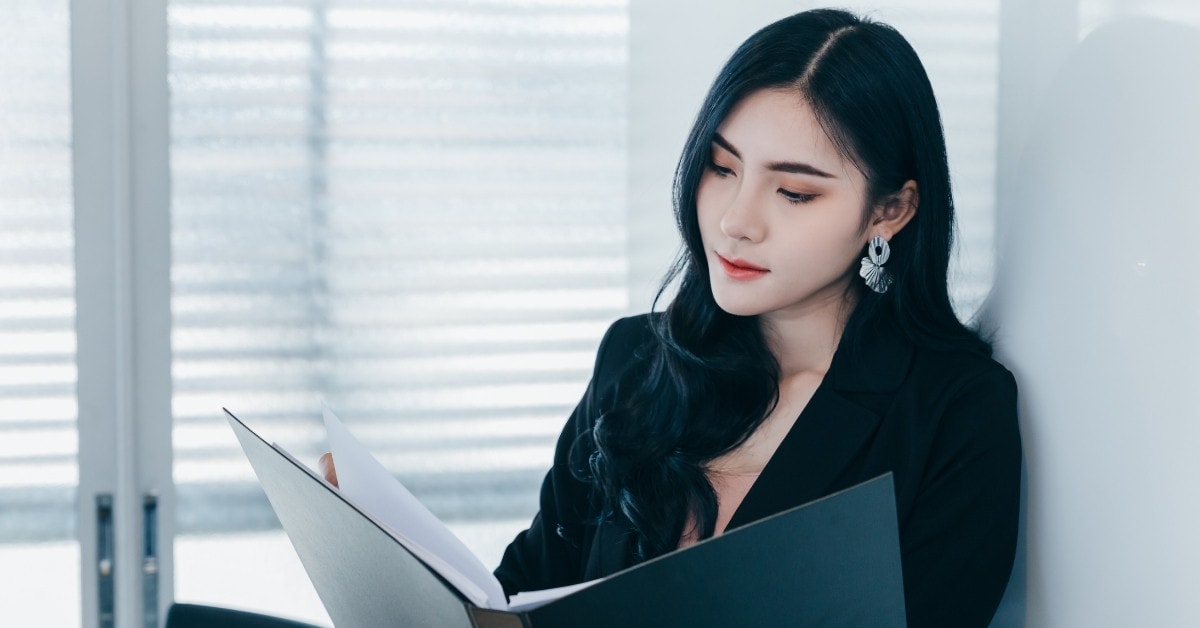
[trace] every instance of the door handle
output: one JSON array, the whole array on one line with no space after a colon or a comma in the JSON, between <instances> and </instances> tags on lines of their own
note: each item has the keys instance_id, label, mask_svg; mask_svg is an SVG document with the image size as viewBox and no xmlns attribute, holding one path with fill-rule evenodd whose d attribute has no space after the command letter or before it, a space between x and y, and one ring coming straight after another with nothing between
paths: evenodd
<instances>
[{"instance_id":1,"label":"door handle","mask_svg":"<svg viewBox=\"0 0 1200 628\"><path fill-rule=\"evenodd\" d=\"M158 593L158 577L159 569L157 551L157 510L158 500L156 491L151 490L144 495L143 502L144 535L142 569L143 593L143 624L145 628L159 628Z\"/></svg>"},{"instance_id":2,"label":"door handle","mask_svg":"<svg viewBox=\"0 0 1200 628\"><path fill-rule=\"evenodd\" d=\"M113 628L115 624L114 607L114 559L113 526L113 500L111 494L98 494L96 498L97 526L97 554L99 622L100 628Z\"/></svg>"}]
</instances>

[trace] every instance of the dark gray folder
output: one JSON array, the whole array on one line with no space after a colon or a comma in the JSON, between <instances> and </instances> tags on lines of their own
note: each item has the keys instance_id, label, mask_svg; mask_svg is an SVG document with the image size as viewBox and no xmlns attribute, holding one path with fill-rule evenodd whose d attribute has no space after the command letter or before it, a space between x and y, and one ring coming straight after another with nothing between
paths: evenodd
<instances>
[{"instance_id":1,"label":"dark gray folder","mask_svg":"<svg viewBox=\"0 0 1200 628\"><path fill-rule=\"evenodd\" d=\"M519 613L478 608L324 481L258 436L230 413L228 419L328 613L338 628L375 628L395 626L466 628L717 627L782 626L905 626L903 587L892 477L888 474L615 574L596 584L529 611Z\"/></svg>"}]
</instances>

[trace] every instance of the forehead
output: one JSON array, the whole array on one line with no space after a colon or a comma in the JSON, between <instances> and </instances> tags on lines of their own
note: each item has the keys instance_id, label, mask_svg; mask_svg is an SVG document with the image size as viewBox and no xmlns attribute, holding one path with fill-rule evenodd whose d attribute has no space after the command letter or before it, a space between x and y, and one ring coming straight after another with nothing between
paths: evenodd
<instances>
[{"instance_id":1,"label":"forehead","mask_svg":"<svg viewBox=\"0 0 1200 628\"><path fill-rule=\"evenodd\" d=\"M833 174L850 174L855 171L853 165L843 159L837 147L825 132L806 100L795 90L767 89L754 92L739 101L718 127L718 133L738 150L744 162L748 164L801 161Z\"/></svg>"}]
</instances>

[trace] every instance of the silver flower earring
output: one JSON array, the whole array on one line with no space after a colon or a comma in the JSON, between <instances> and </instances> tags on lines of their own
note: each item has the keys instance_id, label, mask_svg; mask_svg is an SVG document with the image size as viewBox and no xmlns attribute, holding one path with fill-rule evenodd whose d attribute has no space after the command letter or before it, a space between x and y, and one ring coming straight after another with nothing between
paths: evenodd
<instances>
[{"instance_id":1,"label":"silver flower earring","mask_svg":"<svg viewBox=\"0 0 1200 628\"><path fill-rule=\"evenodd\" d=\"M861 259L860 275L871 290L881 294L886 292L893 283L892 275L884 266L890 256L890 248L887 241L877 234L869 243L867 251L868 256Z\"/></svg>"}]
</instances>

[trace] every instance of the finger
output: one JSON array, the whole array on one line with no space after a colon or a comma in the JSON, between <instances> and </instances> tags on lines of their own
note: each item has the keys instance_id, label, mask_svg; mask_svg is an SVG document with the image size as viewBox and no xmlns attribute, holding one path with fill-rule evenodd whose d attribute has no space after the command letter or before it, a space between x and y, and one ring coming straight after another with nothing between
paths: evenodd
<instances>
[{"instance_id":1,"label":"finger","mask_svg":"<svg viewBox=\"0 0 1200 628\"><path fill-rule=\"evenodd\" d=\"M319 468L326 481L336 487L338 486L338 481L332 453L326 452L319 457L318 464Z\"/></svg>"}]
</instances>

